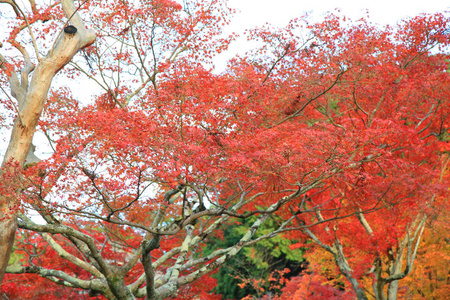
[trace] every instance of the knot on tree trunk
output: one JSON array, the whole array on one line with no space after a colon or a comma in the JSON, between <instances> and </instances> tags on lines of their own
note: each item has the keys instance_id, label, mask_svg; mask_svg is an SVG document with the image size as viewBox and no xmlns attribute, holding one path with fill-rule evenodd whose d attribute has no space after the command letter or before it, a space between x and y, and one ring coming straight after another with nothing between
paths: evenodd
<instances>
[{"instance_id":1,"label":"knot on tree trunk","mask_svg":"<svg viewBox=\"0 0 450 300\"><path fill-rule=\"evenodd\" d=\"M64 32L67 34L72 34L72 35L76 33L77 32L77 28L75 26L71 25L68 26L64 28Z\"/></svg>"}]
</instances>

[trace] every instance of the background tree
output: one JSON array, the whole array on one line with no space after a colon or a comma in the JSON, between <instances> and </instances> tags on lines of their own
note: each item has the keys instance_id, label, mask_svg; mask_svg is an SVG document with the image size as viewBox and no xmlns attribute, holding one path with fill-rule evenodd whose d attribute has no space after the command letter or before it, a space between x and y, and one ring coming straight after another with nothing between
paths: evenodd
<instances>
[{"instance_id":1,"label":"background tree","mask_svg":"<svg viewBox=\"0 0 450 300\"><path fill-rule=\"evenodd\" d=\"M449 110L449 76L447 70L448 18L440 14L409 19L394 29L377 27L363 20L353 23L332 14L323 21L312 25L304 19L293 20L285 29L262 28L249 32L249 38L259 40L261 47L229 62L227 73L212 73L212 56L226 49L233 37L219 36L232 12L223 1L187 1L182 4L166 0L126 2L92 0L75 4L69 1L52 5L30 3L28 10L6 0L18 18L12 21L8 44L20 52L2 56L2 86L9 82L12 94L4 93L2 104L15 119L11 141L2 168L2 223L8 235L2 235L2 260L7 262L17 223L21 231L16 250L25 260L5 268L16 280L33 273L62 286L111 299L190 297L212 280L206 276L247 246L282 233L295 241L306 238L332 254L342 275L359 299L367 299L368 291L379 299L396 299L399 280L410 274L427 217L446 203L448 178L445 174L447 129ZM252 218L251 224L234 244L203 254L202 247L236 218ZM47 137L52 154L43 161L22 167L36 129ZM278 221L271 231L256 237L255 233L274 214ZM95 85L100 91L79 96L77 88ZM372 276L375 280L372 291L364 290L361 279ZM58 70L60 86L49 91L50 83ZM32 209L42 217L41 222L29 216ZM65 46L65 41L76 42L76 46ZM64 31L69 23L78 28Z\"/></svg>"},{"instance_id":2,"label":"background tree","mask_svg":"<svg viewBox=\"0 0 450 300\"><path fill-rule=\"evenodd\" d=\"M450 245L448 236L450 220L448 210L444 207L444 211L437 215L431 215L428 221L428 226L424 231L423 238L418 252L417 261L414 269L411 275L406 278L403 287L404 294L411 299L444 299L449 292L450 286L450 275L448 271L450 262ZM449 171L447 166L447 172Z\"/></svg>"},{"instance_id":3,"label":"background tree","mask_svg":"<svg viewBox=\"0 0 450 300\"><path fill-rule=\"evenodd\" d=\"M274 295L278 293L285 280L291 277L298 275L305 267L305 262L302 253L303 249L290 249L290 246L296 242L282 237L282 235L278 235L270 239L265 239L253 245L248 246L231 259L223 264L212 277L217 279L217 286L213 289L216 293L221 295L225 299L241 299L247 296L252 296L260 298L265 295ZM238 243L240 238L251 225L256 218L254 216L235 224L231 224L226 227L220 237L211 238L211 241L206 240L206 245L203 249L207 254L218 248L226 248ZM269 218L255 235L256 238L270 233L277 228L280 221L275 218Z\"/></svg>"}]
</instances>

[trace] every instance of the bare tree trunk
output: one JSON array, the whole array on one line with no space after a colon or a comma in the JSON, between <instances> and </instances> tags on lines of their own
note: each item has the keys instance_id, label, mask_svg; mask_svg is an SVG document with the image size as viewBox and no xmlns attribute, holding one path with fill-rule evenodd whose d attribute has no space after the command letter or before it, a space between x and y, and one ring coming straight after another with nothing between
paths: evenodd
<instances>
[{"instance_id":1,"label":"bare tree trunk","mask_svg":"<svg viewBox=\"0 0 450 300\"><path fill-rule=\"evenodd\" d=\"M2 282L3 278L11 253L15 238L15 233L17 226L17 222L16 215L11 211L9 203L5 203L3 202L5 198L1 195L0 201L2 201L0 204L1 209L0 216L2 218L0 221L0 282Z\"/></svg>"},{"instance_id":2,"label":"bare tree trunk","mask_svg":"<svg viewBox=\"0 0 450 300\"><path fill-rule=\"evenodd\" d=\"M23 166L39 119L45 104L51 83L56 73L68 63L79 50L93 43L95 39L95 33L91 30L86 30L83 22L76 11L73 0L63 0L62 5L67 17L70 18L70 23L77 28L76 33L67 33L62 31L50 52L44 57L38 58L39 62L35 69L31 64L28 54L25 49L21 51L27 64L24 68L28 68L28 74L34 69L33 75L29 87L27 76L22 76L22 82L19 83L17 74L11 72L10 79L11 94L18 100L19 112L14 124L8 148L2 164L3 170L2 176L7 175L12 169L13 164ZM0 196L0 282L2 282L14 242L17 223L17 213L15 209L16 200L13 193L8 193ZM0 55L3 65L7 64L6 60Z\"/></svg>"}]
</instances>

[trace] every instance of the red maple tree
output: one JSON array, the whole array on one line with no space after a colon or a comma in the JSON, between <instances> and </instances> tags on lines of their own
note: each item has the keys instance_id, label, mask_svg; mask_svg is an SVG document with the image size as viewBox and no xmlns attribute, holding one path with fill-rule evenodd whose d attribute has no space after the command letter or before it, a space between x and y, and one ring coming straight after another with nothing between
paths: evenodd
<instances>
[{"instance_id":1,"label":"red maple tree","mask_svg":"<svg viewBox=\"0 0 450 300\"><path fill-rule=\"evenodd\" d=\"M15 119L10 145L4 159L2 177L2 228L10 228L0 240L6 275L2 289L8 295L17 295L17 282L27 283L30 297L39 297L36 275L71 289L55 289L54 295L101 295L109 299L162 299L170 297L189 298L201 292L204 299L216 297L206 293L215 283L208 275L245 246L280 233L307 238L333 255L339 270L359 299L367 299L367 289L362 288L361 279L373 278L372 294L378 299L393 299L398 292L398 281L410 273L427 216L445 207L448 190L448 130L450 85L445 50L449 43L449 18L442 14L424 15L406 20L394 29L376 26L363 19L353 23L331 13L323 22L310 24L304 18L294 20L284 29L261 28L248 32L249 39L260 40L262 47L230 61L226 72L216 75L211 68L213 56L225 50L234 37L220 37L232 11L224 1L187 1L182 4L167 0L125 2L95 0L77 3L67 0L60 5L31 4L30 13L9 1L17 18L12 21L8 43L22 55L1 55L2 85L11 85L11 96L1 97L2 104ZM224 223L257 214L255 223L235 246L202 255L202 244L213 243ZM33 160L31 141L35 129L45 135L53 152L46 160ZM271 233L252 240L254 232L274 213L286 220ZM21 229L15 249L19 262L6 267L16 224ZM50 89L50 83L56 73L62 86ZM29 217L30 209L38 212L43 222ZM99 92L80 93L78 83L86 90L98 88ZM321 291L332 295L336 290L330 289Z\"/></svg>"}]
</instances>

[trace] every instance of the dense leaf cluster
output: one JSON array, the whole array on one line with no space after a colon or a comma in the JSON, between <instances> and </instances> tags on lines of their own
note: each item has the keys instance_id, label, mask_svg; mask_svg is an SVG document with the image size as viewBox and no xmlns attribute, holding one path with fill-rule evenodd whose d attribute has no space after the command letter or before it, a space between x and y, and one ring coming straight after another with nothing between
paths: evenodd
<instances>
[{"instance_id":1,"label":"dense leaf cluster","mask_svg":"<svg viewBox=\"0 0 450 300\"><path fill-rule=\"evenodd\" d=\"M223 0L92 1L76 3L68 0L50 6L44 1L30 1L30 9L23 9L15 1L0 4L10 6L15 17L9 24L5 50L0 55L0 84L11 88L0 97L0 102L11 119L11 139L2 164L0 187L0 279L7 295L20 298L18 284L26 286L28 298L44 297L38 287L45 282L48 297L103 297L109 299L221 298L211 288L230 297L277 295L293 299L312 296L393 299L405 292L401 285L413 270L424 234L429 241L428 229L445 224L449 193L449 161L450 77L448 72L449 18L446 14L422 15L404 20L395 27L381 27L363 19L354 22L334 13L313 24L306 18L294 19L282 30L264 26L248 32L248 39L260 42L255 50L229 60L226 72L219 74L212 69L212 57L226 49L235 37L221 35L233 12ZM35 131L45 137L49 154L39 162L31 144ZM432 294L435 285L429 288L411 287L410 294ZM227 282L241 288L225 286L227 267L235 272ZM304 257L308 257L309 269L300 273ZM77 28L76 33L63 33L68 24ZM7 264L15 241L13 263ZM442 276L427 270L422 271L434 278ZM63 86L51 85L52 80Z\"/></svg>"}]
</instances>

